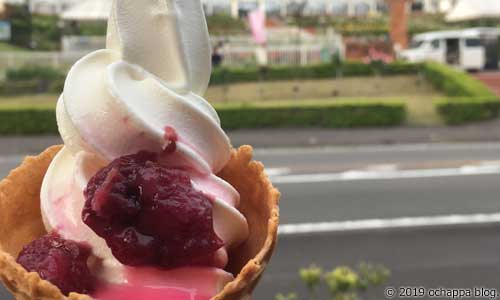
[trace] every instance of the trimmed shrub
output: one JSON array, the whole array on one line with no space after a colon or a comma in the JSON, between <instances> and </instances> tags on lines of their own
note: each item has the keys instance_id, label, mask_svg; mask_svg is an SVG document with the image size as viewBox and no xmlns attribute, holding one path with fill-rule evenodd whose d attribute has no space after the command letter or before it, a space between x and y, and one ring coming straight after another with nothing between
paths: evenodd
<instances>
[{"instance_id":1,"label":"trimmed shrub","mask_svg":"<svg viewBox=\"0 0 500 300\"><path fill-rule=\"evenodd\" d=\"M64 79L60 79L58 80L52 81L48 87L48 92L58 94L63 92L65 81Z\"/></svg>"},{"instance_id":2,"label":"trimmed shrub","mask_svg":"<svg viewBox=\"0 0 500 300\"><path fill-rule=\"evenodd\" d=\"M64 79L65 73L60 70L47 66L39 66L33 65L31 66L26 66L16 69L8 69L6 73L6 79L9 81L18 81L41 80L53 80Z\"/></svg>"},{"instance_id":3,"label":"trimmed shrub","mask_svg":"<svg viewBox=\"0 0 500 300\"><path fill-rule=\"evenodd\" d=\"M261 105L223 106L217 107L218 112L222 121L223 128L228 129L253 128L276 128L311 127L334 128L377 127L397 126L402 124L406 118L406 111L403 102L380 103L370 102L343 102L337 103L333 102L323 103L318 102L309 104L290 103L284 104Z\"/></svg>"},{"instance_id":4,"label":"trimmed shrub","mask_svg":"<svg viewBox=\"0 0 500 300\"><path fill-rule=\"evenodd\" d=\"M494 119L498 117L500 110L500 100L496 98L451 98L437 101L436 106L438 111L448 125L458 125L470 122Z\"/></svg>"},{"instance_id":5,"label":"trimmed shrub","mask_svg":"<svg viewBox=\"0 0 500 300\"><path fill-rule=\"evenodd\" d=\"M359 62L344 62L340 64L326 64L307 66L277 66L269 67L266 71L262 72L256 67L246 68L218 68L213 71L210 83L212 85L217 85L244 82L255 82L260 80L269 81L274 81L300 79L309 80L334 78L340 75L344 77L367 76L372 76L377 74L384 75L388 75L417 74L422 68L422 64L414 64L402 62L397 62L389 64L380 64L378 63L366 64Z\"/></svg>"},{"instance_id":6,"label":"trimmed shrub","mask_svg":"<svg viewBox=\"0 0 500 300\"><path fill-rule=\"evenodd\" d=\"M437 89L443 92L448 96L453 97L465 97L469 96L474 97L494 97L494 94L488 87L465 72L457 70L449 66L437 63L428 62L423 65L423 73L429 82Z\"/></svg>"},{"instance_id":7,"label":"trimmed shrub","mask_svg":"<svg viewBox=\"0 0 500 300\"><path fill-rule=\"evenodd\" d=\"M0 95L5 95L9 96L25 94L33 94L45 92L46 90L45 86L38 80L30 80L28 81L20 81L4 82L0 82Z\"/></svg>"},{"instance_id":8,"label":"trimmed shrub","mask_svg":"<svg viewBox=\"0 0 500 300\"><path fill-rule=\"evenodd\" d=\"M0 109L0 134L7 135L21 135L44 134L56 134L58 133L55 115L55 110L51 108L42 109L32 108L9 108L7 109Z\"/></svg>"},{"instance_id":9,"label":"trimmed shrub","mask_svg":"<svg viewBox=\"0 0 500 300\"><path fill-rule=\"evenodd\" d=\"M348 128L363 127L378 127L397 126L403 123L407 117L404 102L355 102L351 101L335 102L318 102L302 104L290 102L284 103L275 103L263 105L217 105L216 107L222 121L223 129L257 128L302 127ZM0 107L0 134L6 135L35 134L58 134L54 107Z\"/></svg>"}]
</instances>

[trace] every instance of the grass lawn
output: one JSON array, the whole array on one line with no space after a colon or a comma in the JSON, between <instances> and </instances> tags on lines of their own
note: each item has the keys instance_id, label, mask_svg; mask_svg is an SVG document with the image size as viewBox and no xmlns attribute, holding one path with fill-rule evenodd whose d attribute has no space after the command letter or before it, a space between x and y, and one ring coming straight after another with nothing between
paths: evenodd
<instances>
[{"instance_id":1,"label":"grass lawn","mask_svg":"<svg viewBox=\"0 0 500 300\"><path fill-rule=\"evenodd\" d=\"M439 95L430 84L423 79L416 75L377 77L376 76L318 80L303 80L271 82L264 82L242 83L210 87L205 96L210 102L240 102L273 101L280 99L301 101L305 99L342 98L375 98L398 97L431 97Z\"/></svg>"},{"instance_id":2,"label":"grass lawn","mask_svg":"<svg viewBox=\"0 0 500 300\"><path fill-rule=\"evenodd\" d=\"M51 107L55 108L55 105L59 96L55 94L41 94L37 95L30 95L11 97L0 97L0 108L13 107L40 107L44 108L47 107Z\"/></svg>"},{"instance_id":3,"label":"grass lawn","mask_svg":"<svg viewBox=\"0 0 500 300\"><path fill-rule=\"evenodd\" d=\"M430 96L419 96L405 97L401 97L369 98L370 97L356 98L329 98L319 99L309 98L300 100L301 105L330 102L340 103L351 102L381 102L385 103L393 101L406 101L408 112L408 125L415 126L433 126L443 124L441 119L434 107L433 102L438 96L428 97ZM51 94L42 94L40 95L32 95L16 97L0 97L0 108L32 107L47 108L55 109L55 105L59 95ZM274 100L247 102L214 103L215 107L219 107L252 106L267 106L286 105L292 103L297 104L298 100Z\"/></svg>"}]
</instances>

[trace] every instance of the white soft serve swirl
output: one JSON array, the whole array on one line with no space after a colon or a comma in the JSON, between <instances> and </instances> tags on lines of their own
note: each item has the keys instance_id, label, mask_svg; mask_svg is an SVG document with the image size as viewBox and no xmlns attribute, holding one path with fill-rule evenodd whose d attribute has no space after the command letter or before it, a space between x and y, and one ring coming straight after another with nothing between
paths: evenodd
<instances>
[{"instance_id":1,"label":"white soft serve swirl","mask_svg":"<svg viewBox=\"0 0 500 300\"><path fill-rule=\"evenodd\" d=\"M58 101L57 116L59 127L65 146L52 163L42 185L42 212L47 229L57 228L64 237L89 243L93 248L94 254L102 258L110 265L119 266L102 240L86 227L81 220L81 210L84 202L82 192L88 181L98 169L116 158L143 150L159 152L168 144L164 135L166 126L174 128L179 137L176 152L163 162L170 167L182 167L190 172L194 186L215 198L214 213L214 226L217 233L225 242L225 250L245 240L248 233L246 220L234 207L238 205L239 195L235 189L214 174L221 170L230 157L231 146L228 138L222 129L217 114L211 105L201 97L207 88L211 71L210 47L207 27L201 2L196 0L114 0L108 28L107 49L96 51L83 58L72 67L66 80L63 94ZM74 175L63 174L69 171Z\"/></svg>"}]
</instances>

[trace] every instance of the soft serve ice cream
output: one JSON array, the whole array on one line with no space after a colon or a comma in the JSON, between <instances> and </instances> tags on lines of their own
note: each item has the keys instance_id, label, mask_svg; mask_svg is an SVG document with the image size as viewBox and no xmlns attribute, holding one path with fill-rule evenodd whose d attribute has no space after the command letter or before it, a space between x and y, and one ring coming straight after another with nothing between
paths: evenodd
<instances>
[{"instance_id":1,"label":"soft serve ice cream","mask_svg":"<svg viewBox=\"0 0 500 300\"><path fill-rule=\"evenodd\" d=\"M57 106L57 116L59 127L65 146L54 159L44 179L41 194L41 206L44 223L48 231L55 231L63 239L71 240L89 246L93 258L90 270L98 279L98 284L92 295L101 300L130 299L209 299L234 277L223 270L228 261L227 250L245 241L249 229L244 217L237 209L240 195L233 187L215 175L224 167L230 156L231 146L228 138L221 128L217 114L208 102L201 97L206 90L211 72L210 47L207 28L200 0L114 0L108 27L107 49L96 51L79 60L69 72L64 89ZM188 194L192 194L204 201L210 198L210 204L204 204L206 220L213 220L214 242L221 241L213 255L207 254L208 259L196 257L194 266L187 263L175 265L176 254L165 263L166 250L148 260L140 255L130 258L130 252L123 256L122 246L131 239L121 236L118 246L108 238L117 222L99 214L103 198L90 185L96 183L105 185L125 178L113 176L119 168L126 168L131 161L149 170L125 173L131 178L148 182L153 173L167 180L179 176L179 181L168 182L173 188L184 184ZM116 198L115 191L109 188L108 194ZM139 186L138 191L143 194L147 187ZM157 189L151 199L161 195ZM103 229L88 225L98 223ZM190 210L191 215L197 212L196 207ZM155 201L149 209L156 209ZM192 241L183 241L187 246ZM205 240L200 245L208 246Z\"/></svg>"}]
</instances>

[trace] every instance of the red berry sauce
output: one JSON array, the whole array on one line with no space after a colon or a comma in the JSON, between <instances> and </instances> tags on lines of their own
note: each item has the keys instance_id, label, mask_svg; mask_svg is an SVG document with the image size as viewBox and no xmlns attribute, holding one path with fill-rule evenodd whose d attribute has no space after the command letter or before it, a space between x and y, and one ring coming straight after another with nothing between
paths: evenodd
<instances>
[{"instance_id":1,"label":"red berry sauce","mask_svg":"<svg viewBox=\"0 0 500 300\"><path fill-rule=\"evenodd\" d=\"M86 200L82 215L83 222L89 226L96 234L105 239L113 254L121 263L131 266L151 265L169 269L177 267L199 265L214 266L214 253L223 246L223 242L215 233L213 227L212 201L208 196L193 188L188 172L177 169L168 169L158 163L159 154L143 151L136 154L125 156L117 159L101 170L90 180L84 193Z\"/></svg>"},{"instance_id":2,"label":"red berry sauce","mask_svg":"<svg viewBox=\"0 0 500 300\"><path fill-rule=\"evenodd\" d=\"M57 233L53 232L46 235L32 242L23 248L18 257L17 262L30 272L37 272L41 278L50 282L59 288L63 294L67 295L71 292L75 292L85 294L92 292L95 286L95 279L91 274L87 264L88 259L91 253L90 248L86 246L73 241L62 239Z\"/></svg>"}]
</instances>

